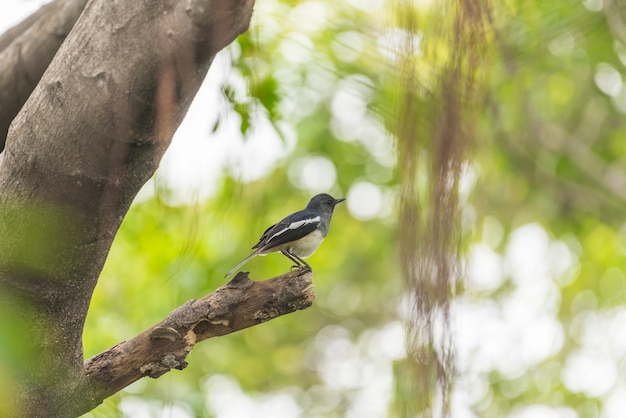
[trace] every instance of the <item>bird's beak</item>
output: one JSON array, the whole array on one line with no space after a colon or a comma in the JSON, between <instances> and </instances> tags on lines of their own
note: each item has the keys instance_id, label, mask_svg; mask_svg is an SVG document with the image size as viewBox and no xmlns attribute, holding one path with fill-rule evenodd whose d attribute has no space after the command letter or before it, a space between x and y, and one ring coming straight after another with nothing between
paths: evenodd
<instances>
[{"instance_id":1,"label":"bird's beak","mask_svg":"<svg viewBox=\"0 0 626 418\"><path fill-rule=\"evenodd\" d=\"M335 199L335 205L342 202L346 200L345 198L337 198L339 199Z\"/></svg>"}]
</instances>

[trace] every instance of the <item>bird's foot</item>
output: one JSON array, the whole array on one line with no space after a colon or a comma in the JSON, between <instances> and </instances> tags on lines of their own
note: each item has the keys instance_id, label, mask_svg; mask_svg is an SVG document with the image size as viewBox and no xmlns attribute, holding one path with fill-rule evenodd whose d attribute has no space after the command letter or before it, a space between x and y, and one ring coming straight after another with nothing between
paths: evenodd
<instances>
[{"instance_id":1,"label":"bird's foot","mask_svg":"<svg viewBox=\"0 0 626 418\"><path fill-rule=\"evenodd\" d=\"M305 273L312 272L312 268L308 265L292 265L290 269L290 271L297 271L300 273Z\"/></svg>"}]
</instances>

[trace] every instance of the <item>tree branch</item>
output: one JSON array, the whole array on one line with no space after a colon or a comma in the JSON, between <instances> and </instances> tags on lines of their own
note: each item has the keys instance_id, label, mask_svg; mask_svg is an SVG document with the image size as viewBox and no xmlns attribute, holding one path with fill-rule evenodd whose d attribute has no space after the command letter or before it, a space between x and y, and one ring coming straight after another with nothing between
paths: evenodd
<instances>
[{"instance_id":1,"label":"tree branch","mask_svg":"<svg viewBox=\"0 0 626 418\"><path fill-rule=\"evenodd\" d=\"M25 20L0 36L0 104L0 152L4 149L7 134L9 126L32 92L68 34L85 7L87 0L56 0L45 5Z\"/></svg>"},{"instance_id":2,"label":"tree branch","mask_svg":"<svg viewBox=\"0 0 626 418\"><path fill-rule=\"evenodd\" d=\"M268 280L257 282L250 280L247 273L240 273L228 283L214 292L198 300L191 300L172 312L167 318L132 339L121 343L93 357L85 362L86 382L79 390L90 395L85 397L89 404L81 405L81 410L71 411L80 414L92 409L105 399L127 386L145 376L157 378L173 369L183 370L187 365L185 358L197 343L206 339L227 334L265 322L282 315L308 308L315 298L312 281L313 274L308 272L294 271Z\"/></svg>"}]
</instances>

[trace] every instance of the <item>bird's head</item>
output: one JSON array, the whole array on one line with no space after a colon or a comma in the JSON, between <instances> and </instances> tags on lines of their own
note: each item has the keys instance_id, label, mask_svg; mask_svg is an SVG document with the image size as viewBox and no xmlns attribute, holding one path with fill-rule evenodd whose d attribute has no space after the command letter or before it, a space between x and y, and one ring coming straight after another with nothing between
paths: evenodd
<instances>
[{"instance_id":1,"label":"bird's head","mask_svg":"<svg viewBox=\"0 0 626 418\"><path fill-rule=\"evenodd\" d=\"M331 195L324 193L315 196L308 202L307 208L320 210L332 214L336 205L347 199L343 198L334 199Z\"/></svg>"}]
</instances>

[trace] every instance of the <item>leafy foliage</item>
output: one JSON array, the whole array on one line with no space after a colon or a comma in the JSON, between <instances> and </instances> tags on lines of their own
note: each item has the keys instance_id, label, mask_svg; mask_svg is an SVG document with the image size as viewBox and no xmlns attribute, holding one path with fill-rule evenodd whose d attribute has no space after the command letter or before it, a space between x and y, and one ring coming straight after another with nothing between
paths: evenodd
<instances>
[{"instance_id":1,"label":"leafy foliage","mask_svg":"<svg viewBox=\"0 0 626 418\"><path fill-rule=\"evenodd\" d=\"M266 226L301 206L319 189L348 197L348 205L338 208L327 241L312 258L318 299L312 308L240 333L205 342L190 354L188 370L168 374L157 381L139 382L92 413L93 417L143 408L158 417L173 409L189 416L227 416L223 396L261 416L270 404L286 416L385 416L390 413L393 362L402 359L400 322L403 300L401 290L394 199L399 187L394 152L395 114L403 86L389 82L398 75L391 63L403 30L379 2L292 2L275 0L258 2L252 29L231 47L232 66L222 88L231 113L222 114L219 125L236 113L241 119L240 132L252 142L255 123L268 120L282 139L286 152L267 176L244 183L225 175L213 196L191 205L173 207L163 186L148 200L137 202L125 220L94 295L86 327L85 354L90 356L145 329L188 299L203 295L222 285L222 275L244 255ZM543 416L551 413L613 417L626 388L623 332L626 242L623 216L626 198L625 130L626 92L623 83L626 45L619 6L607 3L570 1L550 2L513 0L490 5L491 30L478 79L486 97L476 113L473 157L461 179L462 245L467 254L466 277L453 311L459 373L453 394L453 407L476 416ZM442 34L429 4L415 9L424 55L418 55L416 118L428 119L440 97L436 97L437 68L450 56L451 34ZM286 271L290 262L279 255L253 259L246 267L257 280Z\"/></svg>"}]
</instances>

